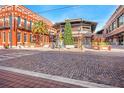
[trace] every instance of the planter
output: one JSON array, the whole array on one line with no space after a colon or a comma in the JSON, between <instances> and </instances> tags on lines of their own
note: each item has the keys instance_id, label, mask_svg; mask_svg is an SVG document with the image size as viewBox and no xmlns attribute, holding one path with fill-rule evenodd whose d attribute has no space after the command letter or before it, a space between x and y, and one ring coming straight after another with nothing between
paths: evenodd
<instances>
[{"instance_id":1,"label":"planter","mask_svg":"<svg viewBox=\"0 0 124 93\"><path fill-rule=\"evenodd\" d=\"M107 45L108 46L100 46L96 45L98 46L92 46L93 49L100 50L109 50L110 51L111 50L111 46Z\"/></svg>"},{"instance_id":2,"label":"planter","mask_svg":"<svg viewBox=\"0 0 124 93\"><path fill-rule=\"evenodd\" d=\"M43 48L49 48L49 45L44 45Z\"/></svg>"},{"instance_id":3,"label":"planter","mask_svg":"<svg viewBox=\"0 0 124 93\"><path fill-rule=\"evenodd\" d=\"M30 47L33 48L35 48L35 45L31 45Z\"/></svg>"},{"instance_id":4,"label":"planter","mask_svg":"<svg viewBox=\"0 0 124 93\"><path fill-rule=\"evenodd\" d=\"M68 49L76 47L73 45L66 45L65 47Z\"/></svg>"},{"instance_id":5,"label":"planter","mask_svg":"<svg viewBox=\"0 0 124 93\"><path fill-rule=\"evenodd\" d=\"M111 50L111 46L100 46L100 49L105 50L109 50L110 51Z\"/></svg>"}]
</instances>

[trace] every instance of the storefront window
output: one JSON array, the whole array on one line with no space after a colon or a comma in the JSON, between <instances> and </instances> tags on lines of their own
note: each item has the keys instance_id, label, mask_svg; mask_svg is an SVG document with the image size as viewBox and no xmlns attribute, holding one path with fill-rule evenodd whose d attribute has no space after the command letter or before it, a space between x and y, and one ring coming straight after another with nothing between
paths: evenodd
<instances>
[{"instance_id":1,"label":"storefront window","mask_svg":"<svg viewBox=\"0 0 124 93\"><path fill-rule=\"evenodd\" d=\"M17 39L19 43L21 40L21 33L19 31L17 34Z\"/></svg>"}]
</instances>

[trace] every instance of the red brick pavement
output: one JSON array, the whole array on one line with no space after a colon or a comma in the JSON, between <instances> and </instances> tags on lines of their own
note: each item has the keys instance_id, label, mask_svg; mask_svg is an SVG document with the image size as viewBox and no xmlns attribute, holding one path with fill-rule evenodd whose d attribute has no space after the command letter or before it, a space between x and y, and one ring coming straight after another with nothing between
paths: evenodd
<instances>
[{"instance_id":1,"label":"red brick pavement","mask_svg":"<svg viewBox=\"0 0 124 93\"><path fill-rule=\"evenodd\" d=\"M79 88L82 86L78 86L70 84L59 82L51 80L41 78L30 76L17 73L7 71L1 70L0 71L0 88Z\"/></svg>"}]
</instances>

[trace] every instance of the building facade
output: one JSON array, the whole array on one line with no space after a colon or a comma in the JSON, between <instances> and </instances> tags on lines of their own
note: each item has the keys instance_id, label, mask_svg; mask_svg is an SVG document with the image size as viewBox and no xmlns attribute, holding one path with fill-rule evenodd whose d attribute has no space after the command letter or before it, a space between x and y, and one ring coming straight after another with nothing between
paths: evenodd
<instances>
[{"instance_id":1,"label":"building facade","mask_svg":"<svg viewBox=\"0 0 124 93\"><path fill-rule=\"evenodd\" d=\"M106 40L103 33L104 33L104 29L102 29L100 30L95 33L94 33L93 37L93 41L97 41L95 42L99 41L98 42L102 41L106 41Z\"/></svg>"},{"instance_id":2,"label":"building facade","mask_svg":"<svg viewBox=\"0 0 124 93\"><path fill-rule=\"evenodd\" d=\"M72 29L72 33L74 40L75 46L79 47L77 46L79 42L83 43L85 45L91 45L92 36L95 30L97 23L96 22L92 22L90 21L84 20L81 18L77 19L67 19L70 21ZM56 23L54 26L57 30L59 33L62 29L63 31L65 27L65 22L58 22L60 23Z\"/></svg>"},{"instance_id":3,"label":"building facade","mask_svg":"<svg viewBox=\"0 0 124 93\"><path fill-rule=\"evenodd\" d=\"M33 40L32 35L32 26L34 22L38 21L42 21L46 23L49 28L51 28L53 24L47 19L33 12L25 7L21 5L14 5L8 6L9 5L5 6L1 6L0 9L0 47L3 47L7 45L10 47L18 47L16 46L21 45L26 47L30 46ZM42 37L43 41L44 42L49 43L49 35L45 35Z\"/></svg>"},{"instance_id":4,"label":"building facade","mask_svg":"<svg viewBox=\"0 0 124 93\"><path fill-rule=\"evenodd\" d=\"M107 22L104 27L104 33L103 33L107 41L111 43L109 44L116 45L124 45L124 6L122 5L120 5L113 14Z\"/></svg>"}]
</instances>

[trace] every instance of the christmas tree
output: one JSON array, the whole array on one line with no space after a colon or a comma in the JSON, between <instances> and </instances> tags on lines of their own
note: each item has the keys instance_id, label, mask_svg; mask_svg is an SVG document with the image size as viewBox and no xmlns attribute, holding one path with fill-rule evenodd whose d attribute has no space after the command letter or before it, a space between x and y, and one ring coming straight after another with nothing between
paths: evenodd
<instances>
[{"instance_id":1,"label":"christmas tree","mask_svg":"<svg viewBox=\"0 0 124 93\"><path fill-rule=\"evenodd\" d=\"M72 36L72 32L71 25L69 21L70 20L66 20L64 34L64 44L67 45L73 45L74 44L74 40Z\"/></svg>"}]
</instances>

